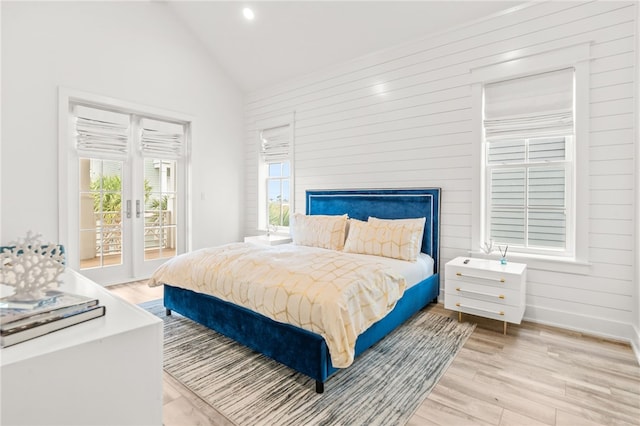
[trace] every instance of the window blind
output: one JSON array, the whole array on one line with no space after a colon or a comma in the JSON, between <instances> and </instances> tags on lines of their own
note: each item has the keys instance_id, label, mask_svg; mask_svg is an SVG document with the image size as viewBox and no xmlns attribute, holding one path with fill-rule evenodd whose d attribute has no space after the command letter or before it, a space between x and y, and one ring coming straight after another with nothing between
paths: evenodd
<instances>
[{"instance_id":1,"label":"window blind","mask_svg":"<svg viewBox=\"0 0 640 426\"><path fill-rule=\"evenodd\" d=\"M145 118L140 119L140 148L141 152L144 157L150 157L168 159L178 159L185 155L185 149L184 126L180 124Z\"/></svg>"},{"instance_id":2,"label":"window blind","mask_svg":"<svg viewBox=\"0 0 640 426\"><path fill-rule=\"evenodd\" d=\"M130 131L130 119L129 115L81 105L74 105L73 114L75 128L76 146L79 155L83 156L100 158L126 159L128 152L128 143Z\"/></svg>"},{"instance_id":3,"label":"window blind","mask_svg":"<svg viewBox=\"0 0 640 426\"><path fill-rule=\"evenodd\" d=\"M263 130L259 134L261 153L264 161L268 163L288 160L290 156L291 146L290 125L285 125Z\"/></svg>"},{"instance_id":4,"label":"window blind","mask_svg":"<svg viewBox=\"0 0 640 426\"><path fill-rule=\"evenodd\" d=\"M495 140L572 134L574 125L573 114L573 88L574 68L561 70L503 81L486 85L484 91L484 118L485 140L490 141Z\"/></svg>"}]
</instances>

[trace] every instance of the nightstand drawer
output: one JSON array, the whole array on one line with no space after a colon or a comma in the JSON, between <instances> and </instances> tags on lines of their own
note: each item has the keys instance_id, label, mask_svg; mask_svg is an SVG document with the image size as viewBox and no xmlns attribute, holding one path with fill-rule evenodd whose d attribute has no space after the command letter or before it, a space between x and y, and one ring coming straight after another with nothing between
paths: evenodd
<instances>
[{"instance_id":1,"label":"nightstand drawer","mask_svg":"<svg viewBox=\"0 0 640 426\"><path fill-rule=\"evenodd\" d=\"M520 324L524 311L524 306L513 306L503 305L482 300L478 300L452 294L445 294L445 308L465 313L484 317L507 322Z\"/></svg>"},{"instance_id":2,"label":"nightstand drawer","mask_svg":"<svg viewBox=\"0 0 640 426\"><path fill-rule=\"evenodd\" d=\"M522 302L522 294L519 290L505 289L493 286L480 285L464 281L450 280L445 282L445 294L450 294L468 298L496 303L502 305L520 306Z\"/></svg>"},{"instance_id":3,"label":"nightstand drawer","mask_svg":"<svg viewBox=\"0 0 640 426\"><path fill-rule=\"evenodd\" d=\"M446 280L462 281L479 285L493 286L499 288L506 289L510 289L518 291L521 287L521 275L497 270L489 270L474 268L463 266L454 265L446 268L445 275Z\"/></svg>"}]
</instances>

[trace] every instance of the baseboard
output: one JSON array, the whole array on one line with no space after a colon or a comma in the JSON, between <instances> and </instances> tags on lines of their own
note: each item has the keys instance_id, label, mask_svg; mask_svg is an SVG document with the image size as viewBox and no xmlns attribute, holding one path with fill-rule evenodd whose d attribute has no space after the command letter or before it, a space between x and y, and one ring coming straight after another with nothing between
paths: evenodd
<instances>
[{"instance_id":1,"label":"baseboard","mask_svg":"<svg viewBox=\"0 0 640 426\"><path fill-rule=\"evenodd\" d=\"M575 314L567 312L527 305L524 320L536 323L560 328L583 333L612 340L625 342L629 343L634 353L639 365L640 365L640 329L632 324L618 322L596 317ZM441 289L438 302L444 304L444 289Z\"/></svg>"},{"instance_id":2,"label":"baseboard","mask_svg":"<svg viewBox=\"0 0 640 426\"><path fill-rule=\"evenodd\" d=\"M631 346L634 352L639 364L640 364L640 331L639 327L633 326L633 337L631 340Z\"/></svg>"},{"instance_id":3,"label":"baseboard","mask_svg":"<svg viewBox=\"0 0 640 426\"><path fill-rule=\"evenodd\" d=\"M629 343L634 353L639 364L640 364L640 334L638 328L632 324L609 320L604 318L582 315L535 306L527 305L524 320L532 322L556 327L617 341L621 341Z\"/></svg>"}]
</instances>

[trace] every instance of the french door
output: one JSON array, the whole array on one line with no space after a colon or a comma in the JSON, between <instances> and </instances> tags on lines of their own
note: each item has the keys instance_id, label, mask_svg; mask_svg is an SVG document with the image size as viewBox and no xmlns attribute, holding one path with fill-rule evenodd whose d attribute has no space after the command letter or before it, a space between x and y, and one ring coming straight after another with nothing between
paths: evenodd
<instances>
[{"instance_id":1,"label":"french door","mask_svg":"<svg viewBox=\"0 0 640 426\"><path fill-rule=\"evenodd\" d=\"M83 274L99 282L107 283L149 276L162 262L176 255L183 235L179 234L178 224L183 222L179 219L183 212L180 201L184 198L178 191L178 182L176 178L179 168L176 160L149 158L127 162L94 158L79 158L79 188L78 193L80 206L78 268Z\"/></svg>"},{"instance_id":2,"label":"french door","mask_svg":"<svg viewBox=\"0 0 640 426\"><path fill-rule=\"evenodd\" d=\"M61 201L61 221L62 239L67 247L67 264L98 283L110 284L145 278L170 258L185 251L187 246L186 224L187 210L186 206L187 166L185 151L188 123L164 118L144 116L138 110L124 108L114 111L113 105L84 105L70 97L68 101L68 119L66 123L66 162L65 185L69 189Z\"/></svg>"}]
</instances>

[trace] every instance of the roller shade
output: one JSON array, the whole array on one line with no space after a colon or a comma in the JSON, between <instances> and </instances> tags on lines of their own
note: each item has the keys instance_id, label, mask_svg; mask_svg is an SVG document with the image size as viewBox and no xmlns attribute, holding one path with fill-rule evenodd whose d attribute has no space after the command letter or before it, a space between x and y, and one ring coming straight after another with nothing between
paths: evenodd
<instances>
[{"instance_id":1,"label":"roller shade","mask_svg":"<svg viewBox=\"0 0 640 426\"><path fill-rule=\"evenodd\" d=\"M289 159L291 147L291 134L289 125L285 125L263 130L260 132L259 137L261 154L265 162L277 162Z\"/></svg>"},{"instance_id":2,"label":"roller shade","mask_svg":"<svg viewBox=\"0 0 640 426\"><path fill-rule=\"evenodd\" d=\"M88 107L80 105L75 105L73 111L74 124L75 128L76 148L80 156L99 158L126 159L128 152L128 143L130 131L130 118L128 114L117 113L92 107Z\"/></svg>"},{"instance_id":3,"label":"roller shade","mask_svg":"<svg viewBox=\"0 0 640 426\"><path fill-rule=\"evenodd\" d=\"M177 159L185 155L185 148L184 125L146 118L140 119L140 150L143 156L156 158Z\"/></svg>"},{"instance_id":4,"label":"roller shade","mask_svg":"<svg viewBox=\"0 0 640 426\"><path fill-rule=\"evenodd\" d=\"M574 68L561 70L494 83L486 85L484 89L484 119L485 139L490 142L496 140L573 134L574 123L573 114L574 87L573 83L574 75Z\"/></svg>"}]
</instances>

